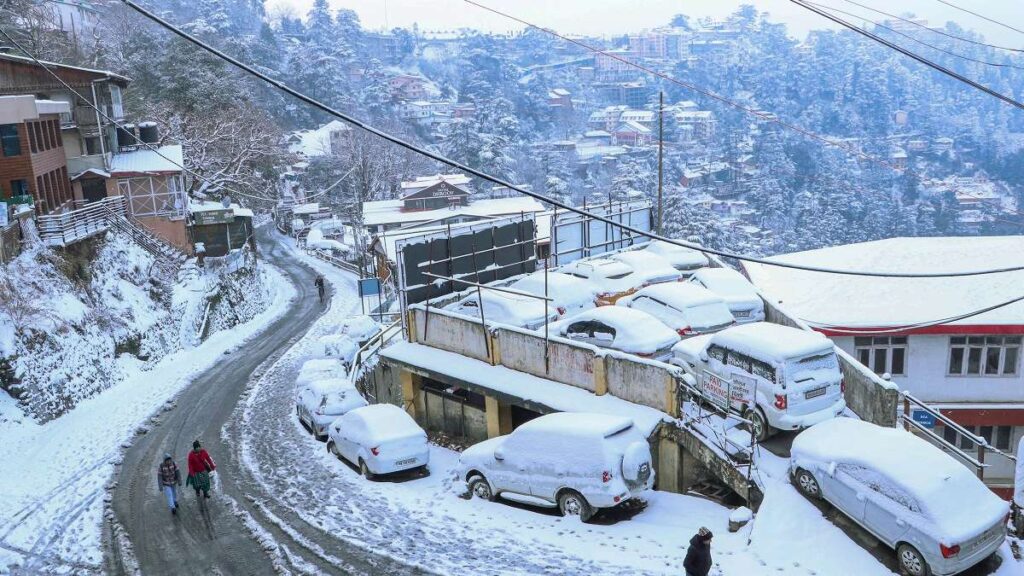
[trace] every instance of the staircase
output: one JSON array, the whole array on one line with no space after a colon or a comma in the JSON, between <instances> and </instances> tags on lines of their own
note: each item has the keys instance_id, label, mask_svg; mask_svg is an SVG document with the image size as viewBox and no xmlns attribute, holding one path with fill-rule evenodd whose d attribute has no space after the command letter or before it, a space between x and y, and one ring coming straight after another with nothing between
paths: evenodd
<instances>
[{"instance_id":1,"label":"staircase","mask_svg":"<svg viewBox=\"0 0 1024 576\"><path fill-rule=\"evenodd\" d=\"M187 255L181 250L166 242L133 219L123 213L119 213L113 210L108 210L107 221L110 230L114 230L128 236L139 246L155 258L154 266L172 277L187 259Z\"/></svg>"}]
</instances>

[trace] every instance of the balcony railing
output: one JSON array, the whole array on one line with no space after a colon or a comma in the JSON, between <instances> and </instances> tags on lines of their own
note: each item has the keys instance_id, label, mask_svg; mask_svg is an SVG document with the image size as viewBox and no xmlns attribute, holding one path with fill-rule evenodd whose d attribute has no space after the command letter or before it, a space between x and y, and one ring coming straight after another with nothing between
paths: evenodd
<instances>
[{"instance_id":1,"label":"balcony railing","mask_svg":"<svg viewBox=\"0 0 1024 576\"><path fill-rule=\"evenodd\" d=\"M100 233L104 232L109 229L111 214L124 215L125 209L124 198L116 196L87 204L80 208L64 212L37 217L37 226L41 240L46 246L66 246Z\"/></svg>"}]
</instances>

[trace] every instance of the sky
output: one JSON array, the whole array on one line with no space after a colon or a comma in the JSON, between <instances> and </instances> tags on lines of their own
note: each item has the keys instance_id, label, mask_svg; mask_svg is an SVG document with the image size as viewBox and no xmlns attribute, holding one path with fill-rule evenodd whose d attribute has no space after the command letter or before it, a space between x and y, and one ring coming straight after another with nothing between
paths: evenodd
<instances>
[{"instance_id":1,"label":"sky","mask_svg":"<svg viewBox=\"0 0 1024 576\"><path fill-rule=\"evenodd\" d=\"M694 18L727 15L743 3L756 5L759 10L769 12L771 20L785 23L793 36L802 37L810 30L826 27L832 23L786 0L478 0L482 4L513 14L538 25L551 28L563 33L611 35L633 32L666 24L673 15L682 12ZM519 30L522 26L459 0L328 0L333 8L348 8L357 12L365 28L411 27L414 22L423 30L446 30L464 27L493 32ZM857 0L862 4L893 13L911 12L935 25L953 20L963 27L981 32L989 40L1024 49L1024 35L991 23L933 0L902 0L897 6L882 0ZM952 0L954 4L1019 28L1024 28L1024 11L1019 0ZM288 10L305 15L314 0L265 0L269 11ZM882 18L842 0L814 0L874 19Z\"/></svg>"}]
</instances>

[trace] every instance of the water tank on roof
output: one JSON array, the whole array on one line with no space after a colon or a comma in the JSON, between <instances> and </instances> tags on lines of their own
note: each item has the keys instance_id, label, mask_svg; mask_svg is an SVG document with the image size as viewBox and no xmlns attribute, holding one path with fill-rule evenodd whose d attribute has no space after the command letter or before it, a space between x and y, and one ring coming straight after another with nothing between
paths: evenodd
<instances>
[{"instance_id":1,"label":"water tank on roof","mask_svg":"<svg viewBox=\"0 0 1024 576\"><path fill-rule=\"evenodd\" d=\"M142 142L149 144L156 144L159 139L159 133L157 125L155 122L143 122L138 125L139 136Z\"/></svg>"},{"instance_id":2,"label":"water tank on roof","mask_svg":"<svg viewBox=\"0 0 1024 576\"><path fill-rule=\"evenodd\" d=\"M135 124L122 124L116 128L116 135L118 148L133 147L137 145L137 141L135 137Z\"/></svg>"}]
</instances>

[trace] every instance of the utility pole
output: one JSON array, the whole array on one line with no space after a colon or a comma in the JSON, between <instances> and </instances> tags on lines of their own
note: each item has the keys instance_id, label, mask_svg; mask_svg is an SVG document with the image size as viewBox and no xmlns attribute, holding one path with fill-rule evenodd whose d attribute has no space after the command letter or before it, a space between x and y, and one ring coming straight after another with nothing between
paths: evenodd
<instances>
[{"instance_id":1,"label":"utility pole","mask_svg":"<svg viewBox=\"0 0 1024 576\"><path fill-rule=\"evenodd\" d=\"M664 96L663 91L659 91L659 140L658 163L657 216L657 234L662 235L663 211L663 163L664 141L663 134Z\"/></svg>"}]
</instances>

